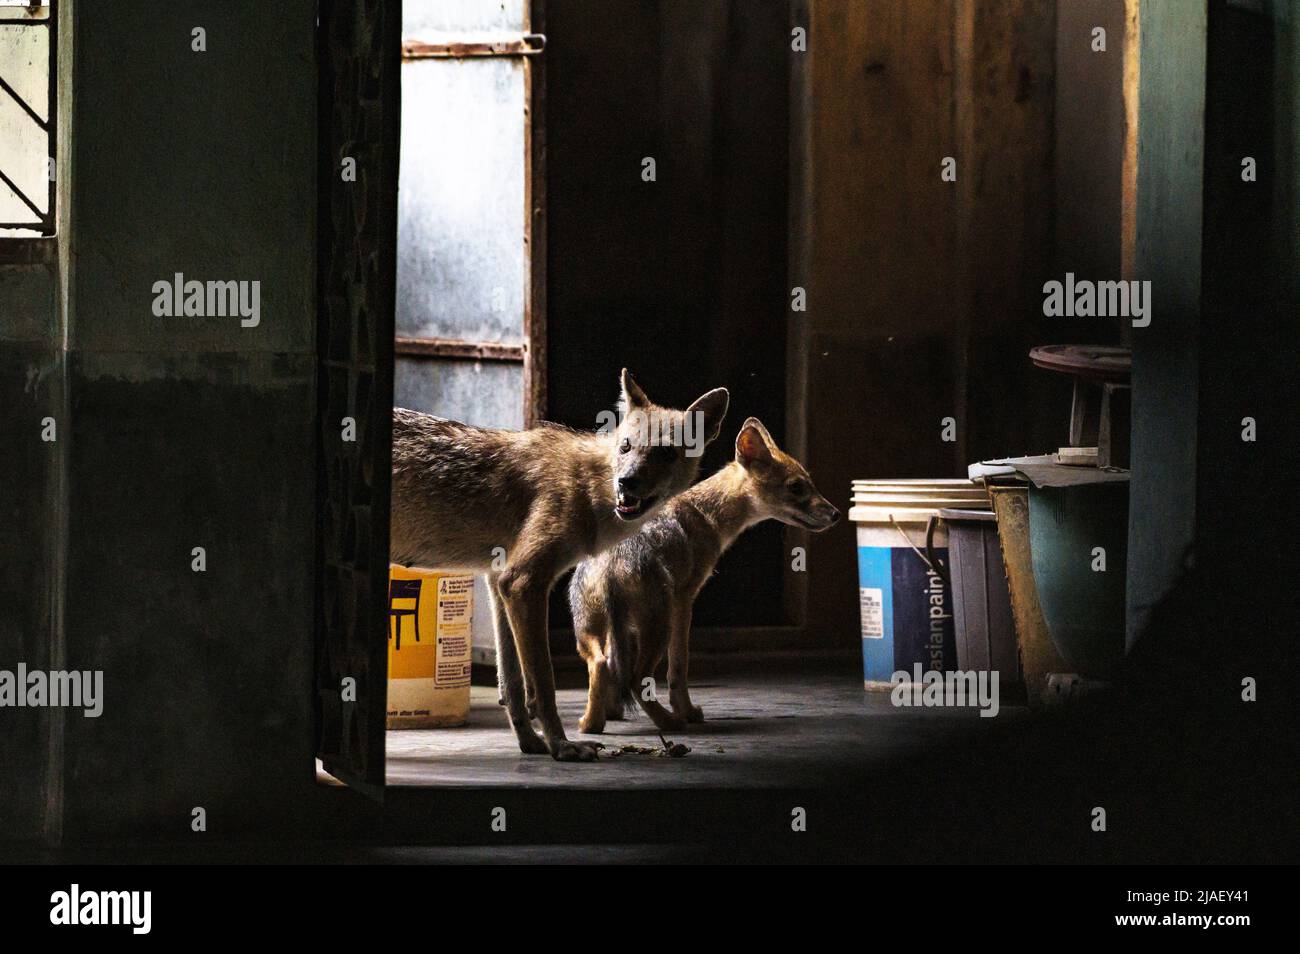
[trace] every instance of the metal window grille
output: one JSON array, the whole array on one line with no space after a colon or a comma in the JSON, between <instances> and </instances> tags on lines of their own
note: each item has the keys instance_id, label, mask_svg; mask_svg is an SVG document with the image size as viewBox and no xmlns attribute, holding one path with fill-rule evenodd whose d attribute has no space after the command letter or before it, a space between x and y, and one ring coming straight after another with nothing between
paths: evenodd
<instances>
[{"instance_id":1,"label":"metal window grille","mask_svg":"<svg viewBox=\"0 0 1300 954\"><path fill-rule=\"evenodd\" d=\"M42 117L5 76L6 69L16 65L0 62L0 98L12 99L27 120L44 132L46 145L45 162L47 184L44 209L38 204L39 194L35 199L16 182L11 170L0 167L0 180L31 214L30 220L0 221L0 230L26 230L46 236L55 234L56 181L50 172L57 150L57 0L38 0L19 4L0 2L0 30L21 29L42 30L46 32L47 72L47 90L46 116Z\"/></svg>"}]
</instances>

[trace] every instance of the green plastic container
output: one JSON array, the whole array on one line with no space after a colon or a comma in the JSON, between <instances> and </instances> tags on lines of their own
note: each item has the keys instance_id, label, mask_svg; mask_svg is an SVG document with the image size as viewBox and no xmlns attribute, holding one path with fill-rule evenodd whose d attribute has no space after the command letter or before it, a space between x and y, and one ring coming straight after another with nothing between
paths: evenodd
<instances>
[{"instance_id":1,"label":"green plastic container","mask_svg":"<svg viewBox=\"0 0 1300 954\"><path fill-rule=\"evenodd\" d=\"M1129 485L1126 480L1066 487L1029 488L1029 516L1033 574L1042 611L1052 642L1063 660L1079 675L1102 680L1112 678L1125 652L1125 591Z\"/></svg>"}]
</instances>

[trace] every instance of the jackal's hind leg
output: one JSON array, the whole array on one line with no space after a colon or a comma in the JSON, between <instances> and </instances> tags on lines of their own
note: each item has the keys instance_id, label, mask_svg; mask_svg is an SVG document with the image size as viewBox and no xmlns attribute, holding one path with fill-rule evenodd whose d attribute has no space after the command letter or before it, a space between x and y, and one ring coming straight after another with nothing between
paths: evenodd
<instances>
[{"instance_id":1,"label":"jackal's hind leg","mask_svg":"<svg viewBox=\"0 0 1300 954\"><path fill-rule=\"evenodd\" d=\"M547 621L548 595L557 573L542 554L531 563L511 564L499 579L499 586L527 685L534 696L547 751L558 761L596 761L601 744L568 740L557 710L553 667L550 652ZM521 699L521 715L527 721L527 712ZM525 721L531 734L531 725Z\"/></svg>"},{"instance_id":2,"label":"jackal's hind leg","mask_svg":"<svg viewBox=\"0 0 1300 954\"><path fill-rule=\"evenodd\" d=\"M549 751L546 744L533 729L525 708L525 695L522 671L504 602L495 579L490 579L488 589L494 614L494 630L496 646L499 700L507 709L508 719L516 735L521 751L527 754L545 754Z\"/></svg>"},{"instance_id":3,"label":"jackal's hind leg","mask_svg":"<svg viewBox=\"0 0 1300 954\"><path fill-rule=\"evenodd\" d=\"M612 721L623 721L625 717L622 698L621 700L618 688L608 670L608 665L604 663L605 695L604 700L606 719Z\"/></svg>"},{"instance_id":4,"label":"jackal's hind leg","mask_svg":"<svg viewBox=\"0 0 1300 954\"><path fill-rule=\"evenodd\" d=\"M588 734L599 734L603 731L607 714L606 701L611 680L599 637L589 634L581 634L578 639L579 653L587 664L589 677L588 697L585 711L579 722L579 731Z\"/></svg>"}]
</instances>

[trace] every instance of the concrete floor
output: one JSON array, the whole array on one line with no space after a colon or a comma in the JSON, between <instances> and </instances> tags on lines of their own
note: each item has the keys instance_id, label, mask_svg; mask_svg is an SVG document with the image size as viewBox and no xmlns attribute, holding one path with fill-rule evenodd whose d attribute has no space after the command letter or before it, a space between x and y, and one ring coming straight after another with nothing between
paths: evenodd
<instances>
[{"instance_id":1,"label":"concrete floor","mask_svg":"<svg viewBox=\"0 0 1300 954\"><path fill-rule=\"evenodd\" d=\"M471 725L456 730L389 732L389 784L380 802L338 785L321 786L294 811L294 822L245 843L182 839L123 852L122 845L69 845L58 851L28 849L32 861L163 860L439 863L454 862L762 863L771 862L1191 863L1292 860L1297 823L1293 788L1277 795L1265 755L1291 724L1235 702L1214 707L1179 690L1102 694L1036 714L1005 704L998 718L980 719L976 710L895 709L886 694L864 693L855 668L842 663L811 672L804 658L744 673L735 660L701 668L693 694L709 721L677 736L694 750L682 760L630 754L592 764L563 764L518 752L492 687L474 689ZM603 736L607 744L659 744L650 724L639 715ZM573 737L585 690L565 675L559 706ZM1092 825L1096 805L1107 810L1108 829L1100 834ZM509 829L492 827L502 809ZM795 811L807 821L805 829L794 828Z\"/></svg>"},{"instance_id":2,"label":"concrete floor","mask_svg":"<svg viewBox=\"0 0 1300 954\"><path fill-rule=\"evenodd\" d=\"M857 771L931 746L961 726L972 730L1017 718L1019 710L1004 705L997 719L980 719L975 709L895 709L887 693L864 692L859 674L848 673L718 675L691 688L693 701L703 707L706 721L669 737L692 748L684 758L666 758L637 753L603 758L597 765L558 763L546 756L522 756L492 687L473 686L469 726L435 730L396 730L388 732L387 775L389 786L618 789L623 788L751 788L830 785L847 770ZM652 723L638 710L622 722L609 722L602 736L579 735L576 725L585 703L585 688L566 688L556 694L560 713L571 738L597 739L612 748L631 743L659 748L661 743Z\"/></svg>"}]
</instances>

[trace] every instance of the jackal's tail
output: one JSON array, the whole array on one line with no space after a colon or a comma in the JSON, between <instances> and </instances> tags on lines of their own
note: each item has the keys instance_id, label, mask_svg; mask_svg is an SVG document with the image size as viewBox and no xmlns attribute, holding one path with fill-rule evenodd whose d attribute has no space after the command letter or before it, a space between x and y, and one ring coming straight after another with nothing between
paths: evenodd
<instances>
[{"instance_id":1,"label":"jackal's tail","mask_svg":"<svg viewBox=\"0 0 1300 954\"><path fill-rule=\"evenodd\" d=\"M608 641L607 665L618 700L625 714L635 707L635 669L638 646L628 626L629 608L623 604L617 587L608 587L605 596L609 614L610 635Z\"/></svg>"}]
</instances>

